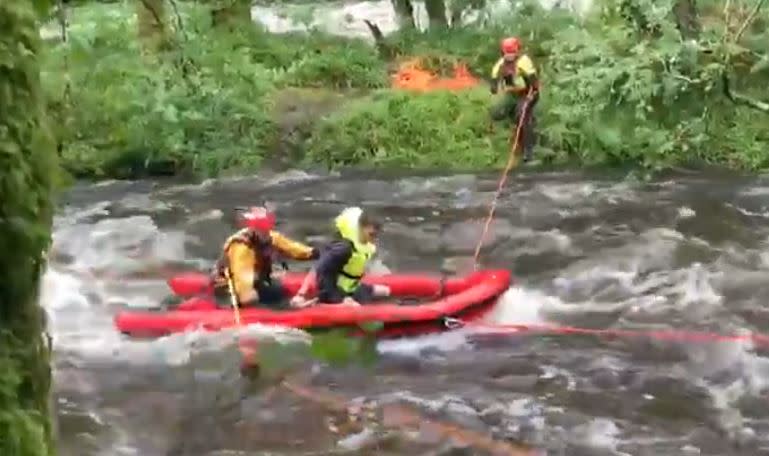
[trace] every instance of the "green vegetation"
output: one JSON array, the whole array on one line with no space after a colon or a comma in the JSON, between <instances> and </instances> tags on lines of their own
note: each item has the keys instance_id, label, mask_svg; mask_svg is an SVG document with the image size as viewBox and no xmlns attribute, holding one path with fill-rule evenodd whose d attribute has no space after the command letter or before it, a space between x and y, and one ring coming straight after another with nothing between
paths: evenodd
<instances>
[{"instance_id":1,"label":"green vegetation","mask_svg":"<svg viewBox=\"0 0 769 456\"><path fill-rule=\"evenodd\" d=\"M3 283L0 293L0 455L37 456L53 454L49 401L50 386L49 347L44 335L44 314L37 301L39 282L45 262L44 254L49 244L53 205L51 201L58 167L52 139L48 130L40 84L40 73L37 55L40 45L38 13L34 8L45 6L26 0L4 0L0 5L0 80L0 207L0 248L4 252L0 265Z\"/></svg>"},{"instance_id":2,"label":"green vegetation","mask_svg":"<svg viewBox=\"0 0 769 456\"><path fill-rule=\"evenodd\" d=\"M309 360L340 368L352 365L367 367L372 367L378 359L379 354L377 350L377 334L384 326L380 321L360 325L358 328L319 330L310 331L311 337L309 344L299 343L283 343L276 340L259 340L257 346L257 364L246 372L253 380L258 380L255 386L271 385L277 379L281 379L301 369L302 364Z\"/></svg>"},{"instance_id":3,"label":"green vegetation","mask_svg":"<svg viewBox=\"0 0 769 456\"><path fill-rule=\"evenodd\" d=\"M418 56L440 71L456 61L466 61L475 75L485 76L496 58L499 37L520 35L542 72L543 94L537 109L539 120L539 156L544 162L607 166L634 165L654 170L674 166L703 163L753 170L769 166L767 121L760 98L769 79L766 51L768 12L755 0L732 1L726 10L721 2L599 0L583 18L564 10L546 11L530 3L497 18L482 14L476 22L453 26L462 11L448 11L449 23L441 20L441 0L430 0L430 29L423 33L410 26L407 0L396 0L404 29L371 45L359 39L336 37L320 32L274 34L246 21L238 3L182 4L154 2L91 3L71 11L71 39L65 44L50 42L43 76L49 100L57 117L64 163L75 175L119 177L161 173L191 172L201 175L254 171L264 159L300 154L307 162L336 166L381 166L478 169L500 166L508 152L509 125L491 126L486 112L493 100L485 87L453 93L416 94L390 89L388 75L402 59ZM726 97L722 91L724 74L733 78L745 96ZM138 27L132 10L157 3L154 14L140 14ZM466 12L483 6L484 1L459 2ZM336 91L344 102L328 103L328 91ZM287 94L300 96L285 109ZM297 113L306 113L302 122L291 121Z\"/></svg>"}]
</instances>

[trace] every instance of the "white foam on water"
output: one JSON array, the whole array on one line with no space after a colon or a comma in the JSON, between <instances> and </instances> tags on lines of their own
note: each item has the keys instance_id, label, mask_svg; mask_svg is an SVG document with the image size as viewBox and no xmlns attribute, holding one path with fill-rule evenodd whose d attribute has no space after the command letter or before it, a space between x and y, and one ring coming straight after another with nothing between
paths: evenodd
<instances>
[{"instance_id":1,"label":"white foam on water","mask_svg":"<svg viewBox=\"0 0 769 456\"><path fill-rule=\"evenodd\" d=\"M327 4L295 5L289 4L278 7L256 5L251 8L251 17L272 32L279 33L312 29L320 29L333 34L357 37L373 41L370 31L363 21L368 20L376 24L385 35L392 33L398 29L398 22L392 4L389 0L372 0L368 1L334 2ZM499 17L504 17L516 5L506 0L489 1L485 9L481 11L465 11L462 17L462 23L485 22L492 21ZM587 14L594 0L540 0L540 4L546 9L559 7L568 9L580 15ZM415 24L418 30L428 29L429 21L424 1L412 0ZM447 8L447 20L449 13L449 8Z\"/></svg>"},{"instance_id":2,"label":"white foam on water","mask_svg":"<svg viewBox=\"0 0 769 456\"><path fill-rule=\"evenodd\" d=\"M485 322L503 325L506 324L537 324L543 322L540 312L544 306L554 302L561 302L558 298L548 296L541 292L536 290L530 290L524 287L518 286L514 286L507 290L500 298L498 302L488 315L483 316Z\"/></svg>"},{"instance_id":3,"label":"white foam on water","mask_svg":"<svg viewBox=\"0 0 769 456\"><path fill-rule=\"evenodd\" d=\"M473 332L466 329L459 329L453 331L407 338L380 341L377 345L378 352L384 354L413 355L419 355L423 350L428 349L444 352L451 352L469 348L467 336Z\"/></svg>"},{"instance_id":4,"label":"white foam on water","mask_svg":"<svg viewBox=\"0 0 769 456\"><path fill-rule=\"evenodd\" d=\"M467 339L474 334L486 332L494 329L493 325L520 324L534 324L544 322L539 314L540 308L548 299L557 300L557 298L548 297L538 291L534 291L519 287L512 287L502 294L492 309L482 319L483 325L475 327L471 324L467 327L441 333L393 340L386 340L379 342L378 349L380 353L396 353L402 355L418 355L421 351L428 349L443 352L451 352L472 348ZM492 327L483 326L487 324Z\"/></svg>"}]
</instances>

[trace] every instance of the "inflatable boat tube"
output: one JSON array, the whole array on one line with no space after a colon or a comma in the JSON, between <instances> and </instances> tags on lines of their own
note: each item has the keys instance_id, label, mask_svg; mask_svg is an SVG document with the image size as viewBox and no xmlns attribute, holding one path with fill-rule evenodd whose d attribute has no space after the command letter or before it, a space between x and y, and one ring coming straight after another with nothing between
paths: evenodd
<instances>
[{"instance_id":1,"label":"inflatable boat tube","mask_svg":"<svg viewBox=\"0 0 769 456\"><path fill-rule=\"evenodd\" d=\"M422 334L451 329L449 322L454 318L469 320L480 318L511 285L511 273L506 270L484 270L462 277L447 278L425 275L399 275L365 276L364 283L390 286L392 297L386 302L378 302L355 307L321 303L308 308L277 310L264 307L248 307L239 309L241 324L257 323L306 329L328 329L342 327L354 328L369 322L379 322L383 325L377 335L381 337L393 337ZM135 337L156 337L198 328L215 331L237 325L234 313L230 307L218 304L212 295L208 277L202 274L187 274L169 279L169 284L176 294L188 297L175 308L154 310L123 310L113 318L117 329L124 334ZM281 280L287 296L293 296L300 287L305 273L289 273ZM398 301L417 299L424 302L412 303Z\"/></svg>"}]
</instances>

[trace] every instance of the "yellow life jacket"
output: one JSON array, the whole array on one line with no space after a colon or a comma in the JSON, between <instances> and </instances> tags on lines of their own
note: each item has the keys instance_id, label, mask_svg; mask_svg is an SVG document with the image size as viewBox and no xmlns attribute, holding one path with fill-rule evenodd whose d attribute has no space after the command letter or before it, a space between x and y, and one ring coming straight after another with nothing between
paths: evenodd
<instances>
[{"instance_id":1,"label":"yellow life jacket","mask_svg":"<svg viewBox=\"0 0 769 456\"><path fill-rule=\"evenodd\" d=\"M365 273L368 262L376 252L376 246L372 243L362 243L360 240L360 227L359 222L362 212L360 208L356 207L352 207L344 210L335 220L335 224L338 231L342 238L352 242L353 252L348 261L344 266L340 274L337 279L337 286L343 291L347 293L351 293L355 291L360 284L361 279Z\"/></svg>"},{"instance_id":2,"label":"yellow life jacket","mask_svg":"<svg viewBox=\"0 0 769 456\"><path fill-rule=\"evenodd\" d=\"M254 271L259 280L269 279L272 268L272 260L273 250L271 241L269 236L254 231L247 228L243 228L229 237L225 242L222 249L222 253L214 268L213 274L213 278L216 285L221 286L227 285L226 272L230 267L227 254L231 246L235 243L243 243L255 252L255 263L253 266Z\"/></svg>"},{"instance_id":3,"label":"yellow life jacket","mask_svg":"<svg viewBox=\"0 0 769 456\"><path fill-rule=\"evenodd\" d=\"M526 86L526 82L523 76L527 76L536 74L536 70L532 61L527 54L521 54L512 61L507 63L503 57L498 59L492 69L491 76L500 85L502 89L511 89L515 92L521 92L525 90Z\"/></svg>"}]
</instances>

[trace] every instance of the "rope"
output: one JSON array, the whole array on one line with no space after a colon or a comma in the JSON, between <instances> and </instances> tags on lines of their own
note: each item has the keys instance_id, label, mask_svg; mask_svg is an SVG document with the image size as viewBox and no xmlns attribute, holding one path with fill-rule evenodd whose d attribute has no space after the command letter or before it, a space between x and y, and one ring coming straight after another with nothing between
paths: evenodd
<instances>
[{"instance_id":1,"label":"rope","mask_svg":"<svg viewBox=\"0 0 769 456\"><path fill-rule=\"evenodd\" d=\"M751 342L756 345L763 346L769 346L769 335L752 333L748 334L722 334L714 332L678 330L641 330L619 329L598 329L546 324L493 324L452 319L446 323L453 329L464 327L493 330L503 334L520 333L547 333L559 335L588 335L618 338L644 338L665 341L671 341L701 343L708 342Z\"/></svg>"},{"instance_id":2,"label":"rope","mask_svg":"<svg viewBox=\"0 0 769 456\"><path fill-rule=\"evenodd\" d=\"M531 98L532 89L530 89L520 113L515 132L513 143L507 163L500 178L497 189L491 202L489 212L485 222L484 227L475 250L473 258L474 270L477 270L479 266L479 260L481 248L487 236L490 224L493 219L497 203L511 170L516 166L517 162L517 154L516 154L523 125L526 118Z\"/></svg>"},{"instance_id":3,"label":"rope","mask_svg":"<svg viewBox=\"0 0 769 456\"><path fill-rule=\"evenodd\" d=\"M230 296L230 302L232 306L233 310L234 319L238 327L242 326L241 325L241 321L238 302L235 288L234 283L229 271L229 268L225 268L224 272L227 283Z\"/></svg>"}]
</instances>

